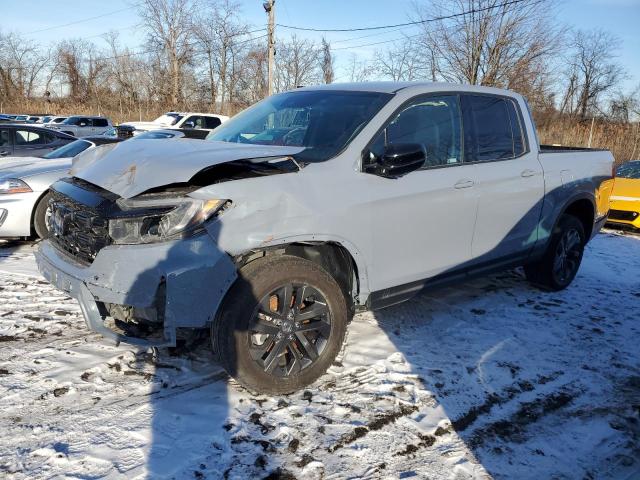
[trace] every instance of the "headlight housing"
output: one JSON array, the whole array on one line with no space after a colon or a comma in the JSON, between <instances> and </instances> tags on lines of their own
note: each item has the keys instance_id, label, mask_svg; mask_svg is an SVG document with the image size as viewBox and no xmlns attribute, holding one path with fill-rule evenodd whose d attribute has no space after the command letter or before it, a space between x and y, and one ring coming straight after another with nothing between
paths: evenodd
<instances>
[{"instance_id":1,"label":"headlight housing","mask_svg":"<svg viewBox=\"0 0 640 480\"><path fill-rule=\"evenodd\" d=\"M230 202L224 199L204 200L187 197L177 199L153 200L121 200L117 203L123 210L123 215L109 220L109 235L115 244L134 244L160 242L192 234L201 229L204 222L216 215ZM140 214L139 210L144 210L144 214Z\"/></svg>"},{"instance_id":2,"label":"headlight housing","mask_svg":"<svg viewBox=\"0 0 640 480\"><path fill-rule=\"evenodd\" d=\"M32 189L23 181L19 179L9 178L7 179L0 180L0 194L6 194L25 193L32 192Z\"/></svg>"}]
</instances>

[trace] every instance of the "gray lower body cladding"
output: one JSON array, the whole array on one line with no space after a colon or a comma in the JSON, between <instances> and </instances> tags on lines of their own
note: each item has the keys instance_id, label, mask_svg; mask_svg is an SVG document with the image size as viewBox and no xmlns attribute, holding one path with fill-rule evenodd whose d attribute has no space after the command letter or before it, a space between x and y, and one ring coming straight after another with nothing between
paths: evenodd
<instances>
[{"instance_id":1,"label":"gray lower body cladding","mask_svg":"<svg viewBox=\"0 0 640 480\"><path fill-rule=\"evenodd\" d=\"M236 277L236 269L230 257L218 248L209 234L201 234L194 237L156 244L111 246L103 248L89 266L74 261L47 241L41 242L35 254L39 270L49 282L78 300L88 327L112 340L150 346L175 346L177 328L202 328L213 320L224 296ZM112 317L136 317L148 326L155 326L153 335L142 335L132 334L137 328L126 328L126 319Z\"/></svg>"}]
</instances>

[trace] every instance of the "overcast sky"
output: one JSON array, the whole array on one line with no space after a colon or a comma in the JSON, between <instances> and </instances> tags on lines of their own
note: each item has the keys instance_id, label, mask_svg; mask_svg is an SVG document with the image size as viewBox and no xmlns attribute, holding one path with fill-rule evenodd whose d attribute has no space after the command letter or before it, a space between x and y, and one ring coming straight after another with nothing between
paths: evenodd
<instances>
[{"instance_id":1,"label":"overcast sky","mask_svg":"<svg viewBox=\"0 0 640 480\"><path fill-rule=\"evenodd\" d=\"M44 44L53 43L66 38L82 37L90 39L99 45L104 45L101 35L110 30L119 30L122 41L135 48L143 42L142 32L137 27L138 17L132 0L68 0L54 2L50 0L1 0L0 28L3 32L16 31ZM413 0L276 0L276 22L281 24L320 28L353 28L407 22ZM559 20L569 26L585 29L602 28L618 35L622 41L619 60L626 68L630 77L625 83L627 88L632 88L640 83L640 0L560 0L557 11ZM416 27L388 31L329 33L324 34L335 49L338 81L348 80L342 68L353 53L367 60L389 45L360 46L402 37L403 33L411 34L417 31ZM240 0L240 13L251 24L257 28L264 27L266 20L261 0ZM319 40L323 34L299 32L299 35ZM276 36L287 36L293 32L279 27ZM105 14L101 17L68 26L62 25Z\"/></svg>"}]
</instances>

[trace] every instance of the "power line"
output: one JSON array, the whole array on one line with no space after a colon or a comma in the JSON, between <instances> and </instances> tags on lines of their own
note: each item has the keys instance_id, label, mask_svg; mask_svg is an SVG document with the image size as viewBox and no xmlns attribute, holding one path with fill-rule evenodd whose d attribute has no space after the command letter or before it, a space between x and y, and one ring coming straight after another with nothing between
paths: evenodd
<instances>
[{"instance_id":1,"label":"power line","mask_svg":"<svg viewBox=\"0 0 640 480\"><path fill-rule=\"evenodd\" d=\"M301 27L280 24L276 24L278 27L295 30L317 32L344 32L365 31L386 29L424 24L458 17L508 6L524 2L530 0L511 0L506 2L481 8L468 10L466 11L450 15L436 17L428 19L409 22L399 24L368 27L337 29L325 29Z\"/></svg>"},{"instance_id":2,"label":"power line","mask_svg":"<svg viewBox=\"0 0 640 480\"><path fill-rule=\"evenodd\" d=\"M53 26L42 29L36 30L31 32L27 32L26 35L30 35L33 34L52 30L78 24L97 19L116 14L125 11L130 10L133 6L128 7L124 8L99 15L71 22L64 24Z\"/></svg>"}]
</instances>

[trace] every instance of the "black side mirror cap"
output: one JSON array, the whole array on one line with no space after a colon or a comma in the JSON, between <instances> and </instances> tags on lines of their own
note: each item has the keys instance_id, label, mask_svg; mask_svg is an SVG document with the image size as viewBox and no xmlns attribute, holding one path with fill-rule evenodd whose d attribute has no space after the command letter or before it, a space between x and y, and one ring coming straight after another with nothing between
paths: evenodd
<instances>
[{"instance_id":1,"label":"black side mirror cap","mask_svg":"<svg viewBox=\"0 0 640 480\"><path fill-rule=\"evenodd\" d=\"M427 156L423 145L415 143L399 143L387 145L381 157L377 160L376 171L377 174L388 178L396 178L407 174L424 166Z\"/></svg>"}]
</instances>

